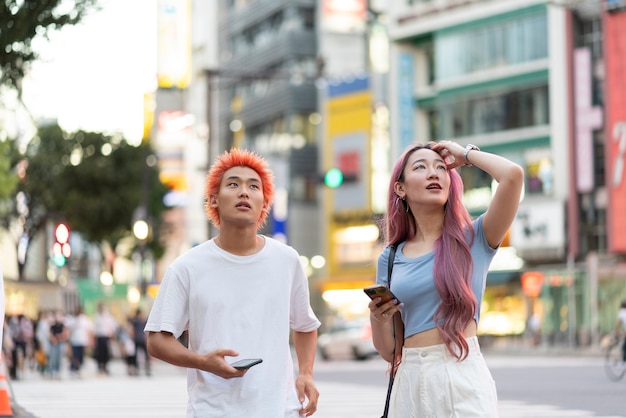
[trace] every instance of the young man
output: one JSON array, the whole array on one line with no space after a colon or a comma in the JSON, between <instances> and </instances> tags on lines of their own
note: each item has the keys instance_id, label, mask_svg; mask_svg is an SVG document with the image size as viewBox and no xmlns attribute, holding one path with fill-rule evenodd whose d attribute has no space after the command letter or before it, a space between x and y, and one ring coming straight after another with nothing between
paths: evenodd
<instances>
[{"instance_id":1,"label":"young man","mask_svg":"<svg viewBox=\"0 0 626 418\"><path fill-rule=\"evenodd\" d=\"M319 393L313 381L313 370L319 322L310 306L307 278L300 264L297 252L290 247L257 233L266 220L273 198L273 178L265 160L253 152L235 149L220 155L207 175L206 206L208 217L220 231L216 237L190 250L173 262L166 272L145 329L148 333L148 351L153 356L175 365L188 368L188 400L187 417L226 417L293 418L312 415L316 411ZM229 365L235 361L250 358L261 358L262 362L248 369L239 370ZM295 379L289 339L293 330L293 343L297 357L299 374ZM177 340L187 329L189 348L185 347Z\"/></svg>"}]
</instances>

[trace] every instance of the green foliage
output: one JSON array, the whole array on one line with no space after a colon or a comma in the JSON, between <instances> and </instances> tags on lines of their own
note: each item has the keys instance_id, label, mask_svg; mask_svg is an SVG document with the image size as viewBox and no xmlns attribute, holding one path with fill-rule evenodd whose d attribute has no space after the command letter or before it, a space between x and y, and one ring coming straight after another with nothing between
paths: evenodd
<instances>
[{"instance_id":1,"label":"green foliage","mask_svg":"<svg viewBox=\"0 0 626 418\"><path fill-rule=\"evenodd\" d=\"M37 37L47 37L50 31L58 30L67 25L75 25L85 16L88 11L97 10L97 0L5 0L0 3L0 85L11 86L21 91L21 82L25 75L31 62L37 60L37 52L33 47L33 40Z\"/></svg>"},{"instance_id":2,"label":"green foliage","mask_svg":"<svg viewBox=\"0 0 626 418\"><path fill-rule=\"evenodd\" d=\"M63 131L57 124L40 127L38 134L30 143L24 157L27 162L25 177L18 187L28 198L29 214L32 228L39 229L44 218L67 221L73 231L79 231L86 240L96 243L107 242L114 248L121 239L131 234L134 210L141 206L146 206L155 235L151 245L156 257L162 253L159 236L161 214L165 207L162 199L169 189L159 181L158 167L146 164L147 158L153 154L150 145L146 144L136 147L129 144L122 138L99 133L80 131L71 134Z\"/></svg>"},{"instance_id":3,"label":"green foliage","mask_svg":"<svg viewBox=\"0 0 626 418\"><path fill-rule=\"evenodd\" d=\"M16 172L11 169L13 167L12 158L16 151L14 149L14 141L0 141L0 203L7 200L13 193L17 185L18 179Z\"/></svg>"}]
</instances>

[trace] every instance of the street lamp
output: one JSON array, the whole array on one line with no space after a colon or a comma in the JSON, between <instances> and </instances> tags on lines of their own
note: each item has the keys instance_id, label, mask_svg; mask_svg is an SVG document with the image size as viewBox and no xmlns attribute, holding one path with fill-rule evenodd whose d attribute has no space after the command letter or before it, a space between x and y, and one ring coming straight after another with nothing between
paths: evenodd
<instances>
[{"instance_id":1,"label":"street lamp","mask_svg":"<svg viewBox=\"0 0 626 418\"><path fill-rule=\"evenodd\" d=\"M138 243L138 246L140 258L140 265L138 271L138 280L141 290L141 295L146 295L148 282L145 272L146 253L146 249L150 236L151 228L149 223L147 220L147 214L144 207L140 207L135 211L134 218L135 219L132 228L133 234Z\"/></svg>"}]
</instances>

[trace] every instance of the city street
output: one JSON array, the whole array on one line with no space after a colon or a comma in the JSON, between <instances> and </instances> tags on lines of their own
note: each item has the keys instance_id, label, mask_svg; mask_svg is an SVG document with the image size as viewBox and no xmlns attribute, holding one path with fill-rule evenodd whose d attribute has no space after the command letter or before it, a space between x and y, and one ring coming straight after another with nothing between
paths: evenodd
<instances>
[{"instance_id":1,"label":"city street","mask_svg":"<svg viewBox=\"0 0 626 418\"><path fill-rule=\"evenodd\" d=\"M498 386L501 418L554 417L565 418L578 417L626 418L626 379L619 382L609 381L604 374L601 358L584 356L529 356L492 354L486 353L487 360ZM27 372L23 379L10 382L17 404L31 415L38 418L133 417L184 417L186 397L185 371L155 361L154 376L126 377L123 363L118 360L113 363L111 377L97 377L93 363L89 362L81 379L73 379L66 375L60 380L45 380L32 372ZM362 362L350 361L317 361L316 378L321 395L317 418L344 418L350 416L362 418L380 418L386 392L386 365L380 358Z\"/></svg>"}]
</instances>

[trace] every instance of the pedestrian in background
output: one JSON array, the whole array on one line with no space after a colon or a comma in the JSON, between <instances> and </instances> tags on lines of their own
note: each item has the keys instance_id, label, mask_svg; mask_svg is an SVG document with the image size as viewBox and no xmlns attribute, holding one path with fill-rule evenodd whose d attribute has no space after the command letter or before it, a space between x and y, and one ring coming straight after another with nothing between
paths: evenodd
<instances>
[{"instance_id":1,"label":"pedestrian in background","mask_svg":"<svg viewBox=\"0 0 626 418\"><path fill-rule=\"evenodd\" d=\"M296 251L287 245L258 233L270 210L274 188L272 174L263 158L249 151L234 149L218 157L208 173L205 198L208 217L220 231L216 237L193 248L173 262L165 274L145 328L148 333L148 350L154 356L175 365L188 368L188 417L249 417L294 418L311 415L317 410L318 391L313 381L313 370L319 321L311 309L307 278ZM229 365L232 361L247 358L261 358L263 362L246 370L239 370ZM289 340L291 330L298 363L298 375L294 379L294 367ZM188 329L189 348L184 347L177 339Z\"/></svg>"},{"instance_id":2,"label":"pedestrian in background","mask_svg":"<svg viewBox=\"0 0 626 418\"><path fill-rule=\"evenodd\" d=\"M109 312L105 304L101 302L97 306L97 311L94 317L95 352L95 356L98 368L98 374L109 375L108 364L111 358L111 340L114 338L117 331L118 324L114 317Z\"/></svg>"},{"instance_id":3,"label":"pedestrian in background","mask_svg":"<svg viewBox=\"0 0 626 418\"><path fill-rule=\"evenodd\" d=\"M38 318L36 323L35 336L35 357L37 364L37 369L43 377L47 373L48 365L48 359L50 344L49 335L51 326L54 318L50 312L44 311L40 311L38 314Z\"/></svg>"},{"instance_id":4,"label":"pedestrian in background","mask_svg":"<svg viewBox=\"0 0 626 418\"><path fill-rule=\"evenodd\" d=\"M147 319L141 308L137 308L134 316L130 320L131 327L130 332L133 338L135 347L137 366L143 361L145 376L151 376L151 367L150 356L147 351L146 340L146 335L144 329L147 323Z\"/></svg>"},{"instance_id":5,"label":"pedestrian in background","mask_svg":"<svg viewBox=\"0 0 626 418\"><path fill-rule=\"evenodd\" d=\"M53 322L50 327L49 338L50 343L48 357L48 370L49 376L53 379L61 379L61 364L63 356L65 352L66 345L65 344L69 336L69 332L65 324L65 320L64 313L60 310L55 313Z\"/></svg>"},{"instance_id":6,"label":"pedestrian in background","mask_svg":"<svg viewBox=\"0 0 626 418\"><path fill-rule=\"evenodd\" d=\"M80 373L84 362L85 353L87 349L94 346L94 327L90 318L84 314L82 307L78 306L73 316L67 316L66 323L69 333L69 342L71 347L70 368L70 375L74 377L80 377Z\"/></svg>"},{"instance_id":7,"label":"pedestrian in background","mask_svg":"<svg viewBox=\"0 0 626 418\"><path fill-rule=\"evenodd\" d=\"M615 338L619 338L619 336L623 334L626 330L626 300L621 302L620 308L618 312L618 316L614 331ZM626 362L626 338L624 338L622 347L623 351L623 361Z\"/></svg>"},{"instance_id":8,"label":"pedestrian in background","mask_svg":"<svg viewBox=\"0 0 626 418\"><path fill-rule=\"evenodd\" d=\"M395 364L400 360L390 398L389 417L404 418L429 416L438 417L494 417L498 415L496 387L480 351L476 333L489 265L516 215L524 182L524 173L520 166L502 157L482 151L471 145L465 147L450 141L413 145L406 150L394 165L388 192L388 209L384 219L387 245L378 259L377 284L388 284L388 259L391 246L397 246L390 288L398 299L376 306L381 299L377 298L368 303L375 347L384 359ZM498 181L498 186L486 212L473 221L463 204L463 184L456 167L473 165ZM397 312L397 327L394 335L392 319ZM400 337L394 359L395 336Z\"/></svg>"}]
</instances>

